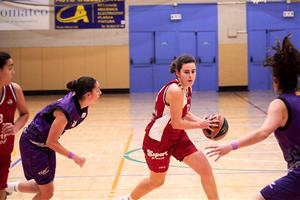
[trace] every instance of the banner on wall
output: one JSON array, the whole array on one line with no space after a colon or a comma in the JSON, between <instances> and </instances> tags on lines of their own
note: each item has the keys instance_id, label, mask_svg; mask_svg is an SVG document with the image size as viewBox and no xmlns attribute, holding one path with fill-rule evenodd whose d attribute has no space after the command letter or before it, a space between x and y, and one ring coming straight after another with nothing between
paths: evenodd
<instances>
[{"instance_id":1,"label":"banner on wall","mask_svg":"<svg viewBox=\"0 0 300 200\"><path fill-rule=\"evenodd\" d=\"M26 3L22 1L14 1L7 2L9 1L0 1L0 30L45 30L49 29L50 25L49 18L49 0L27 0Z\"/></svg>"},{"instance_id":2,"label":"banner on wall","mask_svg":"<svg viewBox=\"0 0 300 200\"><path fill-rule=\"evenodd\" d=\"M125 28L125 0L55 0L55 29L84 29L95 28L106 29Z\"/></svg>"}]
</instances>

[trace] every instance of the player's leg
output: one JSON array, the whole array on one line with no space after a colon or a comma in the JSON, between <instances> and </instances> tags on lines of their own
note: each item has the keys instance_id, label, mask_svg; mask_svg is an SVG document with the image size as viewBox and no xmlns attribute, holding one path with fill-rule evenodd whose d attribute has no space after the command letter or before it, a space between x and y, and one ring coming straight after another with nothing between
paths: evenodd
<instances>
[{"instance_id":1,"label":"player's leg","mask_svg":"<svg viewBox=\"0 0 300 200\"><path fill-rule=\"evenodd\" d=\"M50 182L50 183L43 185L38 185L39 190L37 194L33 197L33 200L46 200L50 199L53 195L54 191L54 186L53 182Z\"/></svg>"},{"instance_id":2,"label":"player's leg","mask_svg":"<svg viewBox=\"0 0 300 200\"><path fill-rule=\"evenodd\" d=\"M215 200L219 199L216 185L214 176L212 170L212 169L208 161L204 155L201 151L197 151L187 156L183 159L184 164L185 163L193 169L196 173L200 175L202 186L209 200Z\"/></svg>"},{"instance_id":3,"label":"player's leg","mask_svg":"<svg viewBox=\"0 0 300 200\"><path fill-rule=\"evenodd\" d=\"M259 193L254 197L254 200L265 200L265 198L261 195L263 194Z\"/></svg>"},{"instance_id":4,"label":"player's leg","mask_svg":"<svg viewBox=\"0 0 300 200\"><path fill-rule=\"evenodd\" d=\"M0 200L5 200L6 198L6 194L4 189L3 189L1 190L0 191Z\"/></svg>"},{"instance_id":5,"label":"player's leg","mask_svg":"<svg viewBox=\"0 0 300 200\"><path fill-rule=\"evenodd\" d=\"M10 194L14 192L31 193L38 193L39 189L37 183L32 178L32 180L21 182L11 182L7 184L7 188L4 190Z\"/></svg>"},{"instance_id":6,"label":"player's leg","mask_svg":"<svg viewBox=\"0 0 300 200\"><path fill-rule=\"evenodd\" d=\"M218 194L214 177L211 166L205 156L202 152L197 150L195 146L189 138L186 132L183 132L181 137L176 146L172 154L177 160L182 161L192 168L196 173L200 175L202 186L205 192L208 199L213 200L211 199L217 200L218 198Z\"/></svg>"},{"instance_id":7,"label":"player's leg","mask_svg":"<svg viewBox=\"0 0 300 200\"><path fill-rule=\"evenodd\" d=\"M10 164L10 155L1 155L0 158L0 200L2 200L6 199L6 194L5 189L7 185L8 176Z\"/></svg>"},{"instance_id":8,"label":"player's leg","mask_svg":"<svg viewBox=\"0 0 300 200\"><path fill-rule=\"evenodd\" d=\"M150 170L150 176L142 180L135 188L130 195L133 200L139 199L144 196L148 193L157 188L163 185L164 183L167 172L157 173Z\"/></svg>"}]
</instances>

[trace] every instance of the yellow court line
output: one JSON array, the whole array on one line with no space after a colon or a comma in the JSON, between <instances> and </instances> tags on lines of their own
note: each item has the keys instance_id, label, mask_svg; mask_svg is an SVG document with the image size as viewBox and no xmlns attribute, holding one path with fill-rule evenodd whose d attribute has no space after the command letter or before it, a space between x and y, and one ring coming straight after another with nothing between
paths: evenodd
<instances>
[{"instance_id":1,"label":"yellow court line","mask_svg":"<svg viewBox=\"0 0 300 200\"><path fill-rule=\"evenodd\" d=\"M12 156L16 156L17 154L17 152L15 148L14 148L12 153L11 154Z\"/></svg>"},{"instance_id":2,"label":"yellow court line","mask_svg":"<svg viewBox=\"0 0 300 200\"><path fill-rule=\"evenodd\" d=\"M108 200L112 200L114 196L115 191L117 187L118 183L121 173L121 172L123 168L124 161L124 157L122 156L121 160L120 160L116 174L114 178L110 192L108 196ZM126 143L123 154L127 152L129 148L130 143L132 139L133 134L131 132Z\"/></svg>"}]
</instances>

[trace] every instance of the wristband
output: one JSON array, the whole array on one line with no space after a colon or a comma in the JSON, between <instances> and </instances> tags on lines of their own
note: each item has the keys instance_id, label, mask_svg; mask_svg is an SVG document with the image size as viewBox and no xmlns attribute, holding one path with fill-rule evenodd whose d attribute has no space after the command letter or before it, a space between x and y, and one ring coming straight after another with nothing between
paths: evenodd
<instances>
[{"instance_id":1,"label":"wristband","mask_svg":"<svg viewBox=\"0 0 300 200\"><path fill-rule=\"evenodd\" d=\"M71 159L73 159L76 155L72 152L71 151L69 152L67 157Z\"/></svg>"},{"instance_id":2,"label":"wristband","mask_svg":"<svg viewBox=\"0 0 300 200\"><path fill-rule=\"evenodd\" d=\"M237 150L238 149L238 145L237 141L233 140L235 141L231 141L230 145L231 145L232 150Z\"/></svg>"}]
</instances>

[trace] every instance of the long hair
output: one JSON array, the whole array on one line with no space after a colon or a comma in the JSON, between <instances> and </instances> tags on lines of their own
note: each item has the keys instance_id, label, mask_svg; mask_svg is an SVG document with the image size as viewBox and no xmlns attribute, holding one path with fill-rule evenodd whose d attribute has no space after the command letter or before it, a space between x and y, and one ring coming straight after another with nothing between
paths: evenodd
<instances>
[{"instance_id":1,"label":"long hair","mask_svg":"<svg viewBox=\"0 0 300 200\"><path fill-rule=\"evenodd\" d=\"M278 41L277 41L275 46L272 47L273 50L275 50L275 54L271 56L267 56L264 66L271 66L272 68L272 73L274 77L278 78L279 84L279 89L283 92L285 92L291 90L296 89L298 85L298 77L300 74L300 54L299 52L294 46L291 42L290 39L291 34L288 34L288 35L284 37L282 44Z\"/></svg>"}]
</instances>

